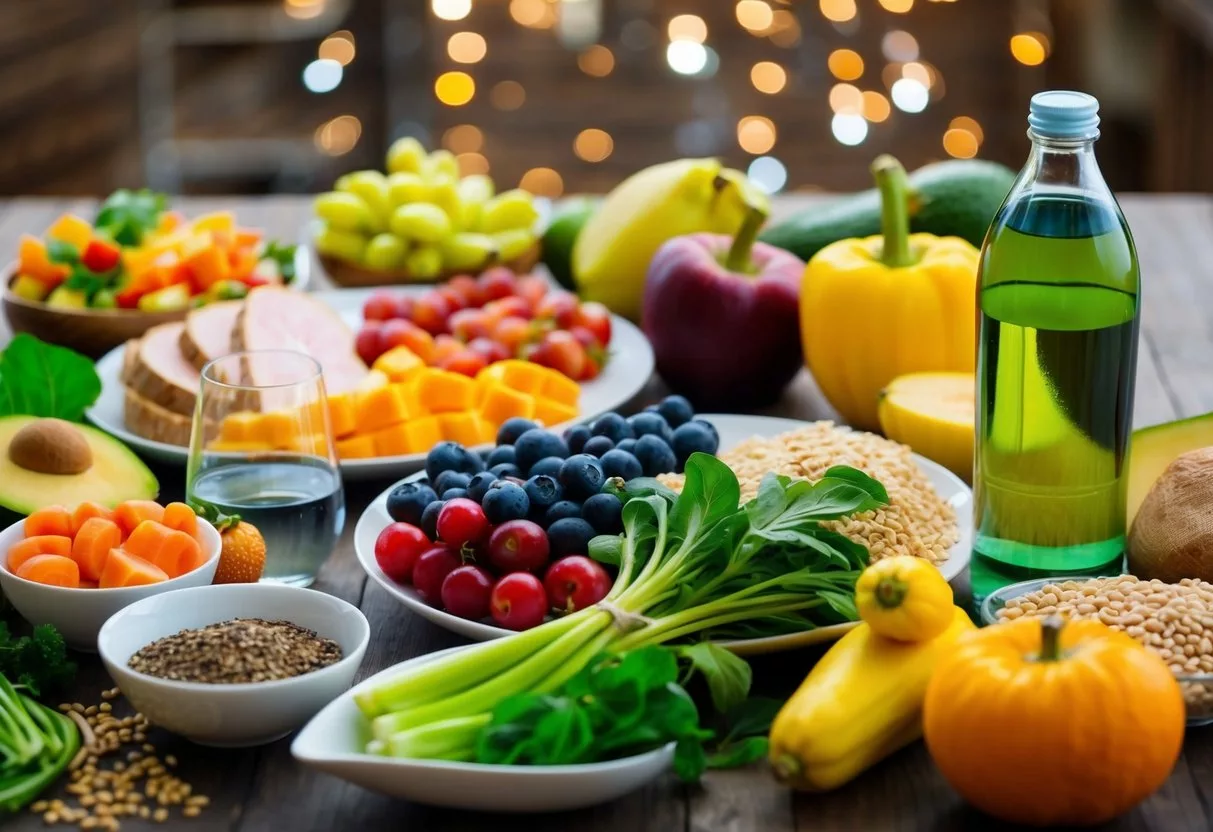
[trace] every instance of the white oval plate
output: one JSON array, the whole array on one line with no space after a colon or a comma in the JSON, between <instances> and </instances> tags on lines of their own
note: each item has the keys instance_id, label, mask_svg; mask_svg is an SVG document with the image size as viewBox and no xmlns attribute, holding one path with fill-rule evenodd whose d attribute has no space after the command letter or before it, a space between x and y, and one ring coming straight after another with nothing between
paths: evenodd
<instances>
[{"instance_id":1,"label":"white oval plate","mask_svg":"<svg viewBox=\"0 0 1213 832\"><path fill-rule=\"evenodd\" d=\"M413 588L396 583L379 568L374 556L374 544L379 533L391 520L386 509L386 500L390 487L372 501L357 523L354 540L358 561L367 574L389 593L412 611L446 629L476 641L483 641L508 636L514 632L489 623L464 619L425 603ZM959 539L949 551L949 557L938 567L948 582L959 576L969 562L972 536L972 493L968 486L952 473L933 461L914 454L915 460L942 498L953 506L957 516ZM727 414L703 414L720 432L720 449L725 452L751 437L770 437L803 427L805 422L791 419ZM740 655L750 655L787 650L836 639L854 627L855 621L786 635L720 643Z\"/></svg>"},{"instance_id":2,"label":"white oval plate","mask_svg":"<svg viewBox=\"0 0 1213 832\"><path fill-rule=\"evenodd\" d=\"M650 343L636 326L617 316L612 316L611 358L598 378L581 385L580 414L574 420L554 427L560 430L570 424L585 421L626 404L645 386L653 372L654 358ZM126 429L124 421L124 392L120 377L126 345L120 345L97 361L96 368L102 382L102 392L96 403L86 411L87 419L101 429L129 445L143 455L158 462L186 464L189 448L141 438ZM341 461L340 467L344 480L355 481L404 477L424 467L425 454L407 455ZM361 307L374 289L352 289L316 292L312 294L340 313L347 324L356 330L361 325ZM401 287L402 291L419 293L429 287ZM492 445L482 445L477 450L490 450Z\"/></svg>"},{"instance_id":3,"label":"white oval plate","mask_svg":"<svg viewBox=\"0 0 1213 832\"><path fill-rule=\"evenodd\" d=\"M394 758L364 753L366 739L362 716L353 698L357 693L465 646L423 655L381 671L340 696L318 713L298 734L291 745L291 753L301 763L367 789L414 802L460 809L501 812L549 812L582 808L614 800L650 782L668 768L673 758L673 744L644 754L606 762L581 765L539 766L510 766Z\"/></svg>"}]
</instances>

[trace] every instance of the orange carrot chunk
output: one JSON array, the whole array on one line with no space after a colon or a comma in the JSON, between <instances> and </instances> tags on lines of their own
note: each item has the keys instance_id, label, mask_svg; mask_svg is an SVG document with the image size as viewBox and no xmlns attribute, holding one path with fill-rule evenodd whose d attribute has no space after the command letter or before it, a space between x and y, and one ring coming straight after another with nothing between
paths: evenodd
<instances>
[{"instance_id":1,"label":"orange carrot chunk","mask_svg":"<svg viewBox=\"0 0 1213 832\"><path fill-rule=\"evenodd\" d=\"M132 500L121 503L115 511L115 520L122 531L124 538L129 536L142 522L150 520L159 523L163 520L164 508L154 501L140 500Z\"/></svg>"},{"instance_id":2,"label":"orange carrot chunk","mask_svg":"<svg viewBox=\"0 0 1213 832\"><path fill-rule=\"evenodd\" d=\"M139 586L153 584L168 580L168 576L156 566L120 548L114 548L108 555L98 584L101 589Z\"/></svg>"},{"instance_id":3,"label":"orange carrot chunk","mask_svg":"<svg viewBox=\"0 0 1213 832\"><path fill-rule=\"evenodd\" d=\"M32 513L25 519L23 527L26 538L43 535L72 536L72 514L63 506L56 505L39 509Z\"/></svg>"},{"instance_id":4,"label":"orange carrot chunk","mask_svg":"<svg viewBox=\"0 0 1213 832\"><path fill-rule=\"evenodd\" d=\"M72 533L73 538L86 521L93 518L100 518L113 521L115 517L114 511L95 502L85 501L76 506L71 515Z\"/></svg>"},{"instance_id":5,"label":"orange carrot chunk","mask_svg":"<svg viewBox=\"0 0 1213 832\"><path fill-rule=\"evenodd\" d=\"M16 573L25 562L34 557L47 554L70 556L72 549L72 539L62 535L40 535L26 538L11 546L8 552L7 563L10 571Z\"/></svg>"},{"instance_id":6,"label":"orange carrot chunk","mask_svg":"<svg viewBox=\"0 0 1213 832\"><path fill-rule=\"evenodd\" d=\"M127 535L122 547L126 552L152 562L155 554L163 545L171 530L158 521L152 520L143 520Z\"/></svg>"},{"instance_id":7,"label":"orange carrot chunk","mask_svg":"<svg viewBox=\"0 0 1213 832\"><path fill-rule=\"evenodd\" d=\"M26 560L16 572L17 576L34 582L61 587L78 588L80 583L79 569L75 561L68 557L51 554L41 554Z\"/></svg>"},{"instance_id":8,"label":"orange carrot chunk","mask_svg":"<svg viewBox=\"0 0 1213 832\"><path fill-rule=\"evenodd\" d=\"M102 572L111 549L118 548L121 544L122 533L115 522L98 517L94 517L86 521L81 527L72 545L71 555L80 568L81 575L85 580L96 581Z\"/></svg>"},{"instance_id":9,"label":"orange carrot chunk","mask_svg":"<svg viewBox=\"0 0 1213 832\"><path fill-rule=\"evenodd\" d=\"M171 578L175 578L195 568L201 564L203 557L201 547L195 539L184 532L170 529L160 523L152 521L143 521L132 533L123 545L125 550L157 566Z\"/></svg>"},{"instance_id":10,"label":"orange carrot chunk","mask_svg":"<svg viewBox=\"0 0 1213 832\"><path fill-rule=\"evenodd\" d=\"M161 522L167 527L174 530L183 532L198 540L198 528L197 515L189 505L179 502L173 502L165 506L163 518Z\"/></svg>"}]
</instances>

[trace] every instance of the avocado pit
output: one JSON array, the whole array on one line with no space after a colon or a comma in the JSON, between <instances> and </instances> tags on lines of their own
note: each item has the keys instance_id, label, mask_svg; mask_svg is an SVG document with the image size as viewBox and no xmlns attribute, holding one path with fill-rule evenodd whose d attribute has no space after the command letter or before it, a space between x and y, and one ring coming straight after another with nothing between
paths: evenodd
<instances>
[{"instance_id":1,"label":"avocado pit","mask_svg":"<svg viewBox=\"0 0 1213 832\"><path fill-rule=\"evenodd\" d=\"M46 418L36 420L23 427L12 436L8 449L9 460L18 467L34 473L69 476L83 473L91 468L93 463L92 451L83 433L71 423L58 419Z\"/></svg>"}]
</instances>

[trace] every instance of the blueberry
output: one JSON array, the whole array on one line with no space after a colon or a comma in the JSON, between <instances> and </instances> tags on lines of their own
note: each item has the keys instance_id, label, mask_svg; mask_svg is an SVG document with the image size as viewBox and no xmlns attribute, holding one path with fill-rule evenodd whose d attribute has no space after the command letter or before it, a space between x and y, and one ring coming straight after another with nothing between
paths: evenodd
<instances>
[{"instance_id":1,"label":"blueberry","mask_svg":"<svg viewBox=\"0 0 1213 832\"><path fill-rule=\"evenodd\" d=\"M500 426L496 438L496 444L500 446L507 445L513 445L522 434L539 426L531 420L520 417L513 417L508 419Z\"/></svg>"},{"instance_id":2,"label":"blueberry","mask_svg":"<svg viewBox=\"0 0 1213 832\"><path fill-rule=\"evenodd\" d=\"M438 515L445 502L439 500L430 503L424 510L420 519L419 527L431 541L437 540L437 531L436 527Z\"/></svg>"},{"instance_id":3,"label":"blueberry","mask_svg":"<svg viewBox=\"0 0 1213 832\"><path fill-rule=\"evenodd\" d=\"M634 449L637 441L633 438L627 438L615 444L615 449L629 453L634 453Z\"/></svg>"},{"instance_id":4,"label":"blueberry","mask_svg":"<svg viewBox=\"0 0 1213 832\"><path fill-rule=\"evenodd\" d=\"M434 482L433 488L437 493L441 494L453 488L466 489L470 481L471 477L466 474L451 470L440 473Z\"/></svg>"},{"instance_id":5,"label":"blueberry","mask_svg":"<svg viewBox=\"0 0 1213 832\"><path fill-rule=\"evenodd\" d=\"M597 533L610 535L619 534L623 531L621 515L622 509L622 503L618 497L613 494L601 493L591 497L585 501L582 507L582 518L591 525Z\"/></svg>"},{"instance_id":6,"label":"blueberry","mask_svg":"<svg viewBox=\"0 0 1213 832\"><path fill-rule=\"evenodd\" d=\"M689 421L694 417L694 411L690 403L685 397L678 395L671 395L662 400L657 406L657 410L672 428L676 428Z\"/></svg>"},{"instance_id":7,"label":"blueberry","mask_svg":"<svg viewBox=\"0 0 1213 832\"><path fill-rule=\"evenodd\" d=\"M714 455L718 447L718 440L702 422L689 421L676 429L673 436L672 448L681 467L693 452L701 452Z\"/></svg>"},{"instance_id":8,"label":"blueberry","mask_svg":"<svg viewBox=\"0 0 1213 832\"><path fill-rule=\"evenodd\" d=\"M591 428L592 434L596 436L606 436L614 442L633 437L632 430L627 421L619 413L609 412L599 417L593 424Z\"/></svg>"},{"instance_id":9,"label":"blueberry","mask_svg":"<svg viewBox=\"0 0 1213 832\"><path fill-rule=\"evenodd\" d=\"M442 492L441 496L441 500L445 502L453 499L467 497L467 489L455 487Z\"/></svg>"},{"instance_id":10,"label":"blueberry","mask_svg":"<svg viewBox=\"0 0 1213 832\"><path fill-rule=\"evenodd\" d=\"M450 441L443 441L434 446L427 455L425 469L430 482L435 482L440 474L445 471L454 471L471 475L485 470L484 461L477 455L458 443Z\"/></svg>"},{"instance_id":11,"label":"blueberry","mask_svg":"<svg viewBox=\"0 0 1213 832\"><path fill-rule=\"evenodd\" d=\"M595 536L595 530L589 523L579 517L567 517L553 522L547 530L551 558L554 560L572 554L587 554L589 541Z\"/></svg>"},{"instance_id":12,"label":"blueberry","mask_svg":"<svg viewBox=\"0 0 1213 832\"><path fill-rule=\"evenodd\" d=\"M482 502L482 507L486 516L490 522L495 525L513 520L526 518L530 508L530 503L525 490L519 485L512 483L497 483L488 490Z\"/></svg>"},{"instance_id":13,"label":"blueberry","mask_svg":"<svg viewBox=\"0 0 1213 832\"><path fill-rule=\"evenodd\" d=\"M668 443L672 437L672 429L665 419L658 413L649 413L644 412L634 415L628 419L636 438L646 435L657 435Z\"/></svg>"},{"instance_id":14,"label":"blueberry","mask_svg":"<svg viewBox=\"0 0 1213 832\"><path fill-rule=\"evenodd\" d=\"M490 468L490 472L503 479L508 478L521 478L522 473L518 467L512 463L501 463Z\"/></svg>"},{"instance_id":15,"label":"blueberry","mask_svg":"<svg viewBox=\"0 0 1213 832\"><path fill-rule=\"evenodd\" d=\"M570 452L574 454L581 453L585 443L592 435L589 427L585 425L576 425L567 429L563 435L568 445Z\"/></svg>"},{"instance_id":16,"label":"blueberry","mask_svg":"<svg viewBox=\"0 0 1213 832\"><path fill-rule=\"evenodd\" d=\"M388 495L386 502L387 512L394 521L407 523L418 526L425 508L431 503L438 499L436 492L428 483L420 482L405 482L395 486Z\"/></svg>"},{"instance_id":17,"label":"blueberry","mask_svg":"<svg viewBox=\"0 0 1213 832\"><path fill-rule=\"evenodd\" d=\"M644 474L651 477L675 471L677 466L677 459L673 451L667 443L659 437L654 435L646 435L637 440L635 451L635 456L642 466Z\"/></svg>"},{"instance_id":18,"label":"blueberry","mask_svg":"<svg viewBox=\"0 0 1213 832\"><path fill-rule=\"evenodd\" d=\"M614 444L611 439L605 436L594 436L585 443L582 453L599 458L614 448Z\"/></svg>"},{"instance_id":19,"label":"blueberry","mask_svg":"<svg viewBox=\"0 0 1213 832\"><path fill-rule=\"evenodd\" d=\"M719 434L714 424L705 419L697 417L691 421L706 426L707 428L716 440L716 441L719 446Z\"/></svg>"},{"instance_id":20,"label":"blueberry","mask_svg":"<svg viewBox=\"0 0 1213 832\"><path fill-rule=\"evenodd\" d=\"M527 481L524 487L532 508L545 510L554 504L560 501L563 493L561 486L553 476L545 475L537 475Z\"/></svg>"},{"instance_id":21,"label":"blueberry","mask_svg":"<svg viewBox=\"0 0 1213 832\"><path fill-rule=\"evenodd\" d=\"M560 471L559 480L567 496L575 500L583 500L599 492L605 480L605 476L599 460L586 454L573 455L566 460Z\"/></svg>"},{"instance_id":22,"label":"blueberry","mask_svg":"<svg viewBox=\"0 0 1213 832\"><path fill-rule=\"evenodd\" d=\"M546 457L533 464L527 473L532 477L543 475L556 477L564 462L563 458L553 456L551 457Z\"/></svg>"},{"instance_id":23,"label":"blueberry","mask_svg":"<svg viewBox=\"0 0 1213 832\"><path fill-rule=\"evenodd\" d=\"M543 429L533 429L527 431L519 437L515 443L515 463L520 470L527 471L537 462L546 457L554 456L563 459L569 456L568 444L559 436Z\"/></svg>"},{"instance_id":24,"label":"blueberry","mask_svg":"<svg viewBox=\"0 0 1213 832\"><path fill-rule=\"evenodd\" d=\"M490 452L487 458L487 464L489 468L504 463L514 464L516 461L516 453L513 445L499 445Z\"/></svg>"},{"instance_id":25,"label":"blueberry","mask_svg":"<svg viewBox=\"0 0 1213 832\"><path fill-rule=\"evenodd\" d=\"M615 449L604 454L600 461L606 477L620 477L626 481L643 476L643 469L640 463L633 454L619 449Z\"/></svg>"},{"instance_id":26,"label":"blueberry","mask_svg":"<svg viewBox=\"0 0 1213 832\"><path fill-rule=\"evenodd\" d=\"M479 473L472 477L467 489L467 496L476 502L480 503L489 489L498 479L497 475L492 472L487 471Z\"/></svg>"},{"instance_id":27,"label":"blueberry","mask_svg":"<svg viewBox=\"0 0 1213 832\"><path fill-rule=\"evenodd\" d=\"M581 513L581 507L578 503L568 500L562 500L555 503L548 508L544 516L544 520L542 524L546 528L550 528L551 525L563 519L580 519Z\"/></svg>"}]
</instances>

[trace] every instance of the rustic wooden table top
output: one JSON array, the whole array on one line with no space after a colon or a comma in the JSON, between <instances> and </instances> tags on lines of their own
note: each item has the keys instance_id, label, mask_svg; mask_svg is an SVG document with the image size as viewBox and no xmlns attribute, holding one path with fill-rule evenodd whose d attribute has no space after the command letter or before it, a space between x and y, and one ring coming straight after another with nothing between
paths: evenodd
<instances>
[{"instance_id":1,"label":"rustic wooden table top","mask_svg":"<svg viewBox=\"0 0 1213 832\"><path fill-rule=\"evenodd\" d=\"M387 799L294 764L287 739L252 751L222 751L198 747L164 734L153 737L162 755L172 753L180 760L179 773L213 801L201 818L183 820L176 812L169 825L198 830L424 830L430 832L520 828L533 832L605 832L616 829L631 832L791 832L795 830L948 830L1001 828L966 806L938 775L921 743L916 743L831 795L796 795L777 784L760 764L745 770L710 773L699 788L685 787L669 776L617 802L584 811L520 818L434 809ZM1121 201L1139 247L1145 294L1134 422L1138 427L1213 410L1213 373L1209 372L1213 330L1213 195L1130 195ZM352 485L347 491L348 518L345 533L314 586L360 606L376 633L361 670L364 677L410 657L459 644L461 639L408 612L367 579L356 563L351 537L357 516L387 483ZM1189 730L1184 754L1164 788L1108 829L1207 830L1213 826L1213 728ZM219 208L235 209L242 224L264 228L271 237L295 241L310 212L310 200L299 197L180 199L177 205L190 215ZM21 232L40 234L57 215L70 209L90 217L94 200L14 199L0 202L0 252L13 252ZM756 687L766 693L787 695L819 654L805 650L755 659ZM767 414L807 419L834 417L807 376L802 374ZM93 704L111 683L95 657L80 657L80 674L70 699ZM163 466L157 470L165 498L181 497L183 470ZM14 832L45 828L38 816L26 815L3 823ZM820 197L792 197L777 200L777 216ZM662 394L656 379L630 408L637 409ZM142 829L147 822L123 820L123 829ZM9 336L0 320L0 345Z\"/></svg>"}]
</instances>

